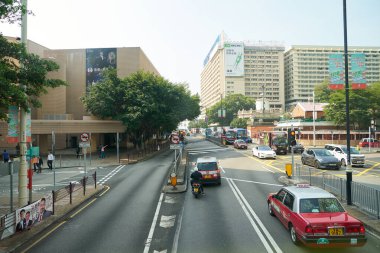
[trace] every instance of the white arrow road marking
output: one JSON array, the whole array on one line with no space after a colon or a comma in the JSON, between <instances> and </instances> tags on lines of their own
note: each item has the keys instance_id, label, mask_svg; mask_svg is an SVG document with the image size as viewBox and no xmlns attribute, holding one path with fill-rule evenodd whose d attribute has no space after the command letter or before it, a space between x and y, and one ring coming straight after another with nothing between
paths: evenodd
<instances>
[{"instance_id":1,"label":"white arrow road marking","mask_svg":"<svg viewBox=\"0 0 380 253\"><path fill-rule=\"evenodd\" d=\"M161 217L160 226L160 227L167 228L173 227L175 222L176 216L177 215L167 216L162 215Z\"/></svg>"},{"instance_id":2,"label":"white arrow road marking","mask_svg":"<svg viewBox=\"0 0 380 253\"><path fill-rule=\"evenodd\" d=\"M170 196L166 195L165 197L165 201L164 202L169 204L173 204L177 202L176 201L175 197Z\"/></svg>"}]
</instances>

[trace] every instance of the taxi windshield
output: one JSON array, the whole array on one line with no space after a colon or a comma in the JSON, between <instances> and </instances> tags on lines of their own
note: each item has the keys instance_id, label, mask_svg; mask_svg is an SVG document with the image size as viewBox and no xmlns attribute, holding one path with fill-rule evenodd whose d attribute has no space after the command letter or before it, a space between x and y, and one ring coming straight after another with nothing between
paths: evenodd
<instances>
[{"instance_id":1,"label":"taxi windshield","mask_svg":"<svg viewBox=\"0 0 380 253\"><path fill-rule=\"evenodd\" d=\"M272 149L270 147L266 146L260 146L259 145L258 150L263 151L271 151Z\"/></svg>"},{"instance_id":2,"label":"taxi windshield","mask_svg":"<svg viewBox=\"0 0 380 253\"><path fill-rule=\"evenodd\" d=\"M300 202L300 213L331 213L344 212L344 209L336 198L309 198L305 199L301 199Z\"/></svg>"},{"instance_id":3,"label":"taxi windshield","mask_svg":"<svg viewBox=\"0 0 380 253\"><path fill-rule=\"evenodd\" d=\"M201 162L203 163L198 163L197 166L198 170L201 171L206 171L217 170L218 168L217 163L215 162Z\"/></svg>"}]
</instances>

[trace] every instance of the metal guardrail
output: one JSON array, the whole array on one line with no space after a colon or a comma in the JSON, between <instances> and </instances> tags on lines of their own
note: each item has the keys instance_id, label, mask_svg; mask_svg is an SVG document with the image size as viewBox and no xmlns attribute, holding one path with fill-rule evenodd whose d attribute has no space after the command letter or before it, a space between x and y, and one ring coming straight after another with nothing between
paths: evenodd
<instances>
[{"instance_id":1,"label":"metal guardrail","mask_svg":"<svg viewBox=\"0 0 380 253\"><path fill-rule=\"evenodd\" d=\"M295 171L294 175L297 180L307 182L311 185L317 186L326 190L337 196L341 200L346 200L346 179L338 177L328 172L317 169L310 167L297 164L296 165ZM379 219L380 219L380 190L375 189L366 185L353 181L351 185L352 195L352 200L353 204L363 211Z\"/></svg>"}]
</instances>

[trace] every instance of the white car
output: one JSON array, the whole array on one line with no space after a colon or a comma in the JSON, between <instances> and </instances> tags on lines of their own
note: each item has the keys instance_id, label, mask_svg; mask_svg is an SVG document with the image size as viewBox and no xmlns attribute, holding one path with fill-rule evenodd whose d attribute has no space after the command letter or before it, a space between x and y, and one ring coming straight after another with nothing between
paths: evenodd
<instances>
[{"instance_id":1,"label":"white car","mask_svg":"<svg viewBox=\"0 0 380 253\"><path fill-rule=\"evenodd\" d=\"M255 156L259 158L276 158L276 154L269 146L261 145L262 146L257 146L252 149L252 153L254 157Z\"/></svg>"},{"instance_id":2,"label":"white car","mask_svg":"<svg viewBox=\"0 0 380 253\"><path fill-rule=\"evenodd\" d=\"M347 154L347 149L345 145L326 144L325 147L327 149L337 158L341 161L342 166L346 166L348 162L347 159L348 155ZM358 166L363 167L365 164L365 156L353 147L351 147L350 150L351 164L354 166Z\"/></svg>"}]
</instances>

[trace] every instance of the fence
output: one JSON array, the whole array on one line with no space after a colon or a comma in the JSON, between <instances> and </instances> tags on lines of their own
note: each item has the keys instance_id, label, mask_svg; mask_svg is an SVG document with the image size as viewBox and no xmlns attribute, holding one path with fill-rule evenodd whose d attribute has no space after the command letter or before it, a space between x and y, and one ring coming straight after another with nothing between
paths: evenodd
<instances>
[{"instance_id":1,"label":"fence","mask_svg":"<svg viewBox=\"0 0 380 253\"><path fill-rule=\"evenodd\" d=\"M86 187L93 184L96 190L96 170L93 174L89 176L85 176L77 183L70 182L69 185L55 191L52 191L53 197L52 212L55 213L55 207L57 202L66 198L69 198L71 205L72 203L72 198L75 192L82 190L83 195L86 195ZM16 211L14 211L0 217L0 240L10 236L15 233L16 219Z\"/></svg>"},{"instance_id":2,"label":"fence","mask_svg":"<svg viewBox=\"0 0 380 253\"><path fill-rule=\"evenodd\" d=\"M296 164L296 169L294 175L297 180L301 181L305 181L313 185L317 186L326 190L337 196L342 201L347 199L346 186L347 181L343 178L338 177L328 172L323 171L310 167ZM380 191L366 185L352 181L351 186L351 195L352 203L360 209L365 212L380 219Z\"/></svg>"}]
</instances>

